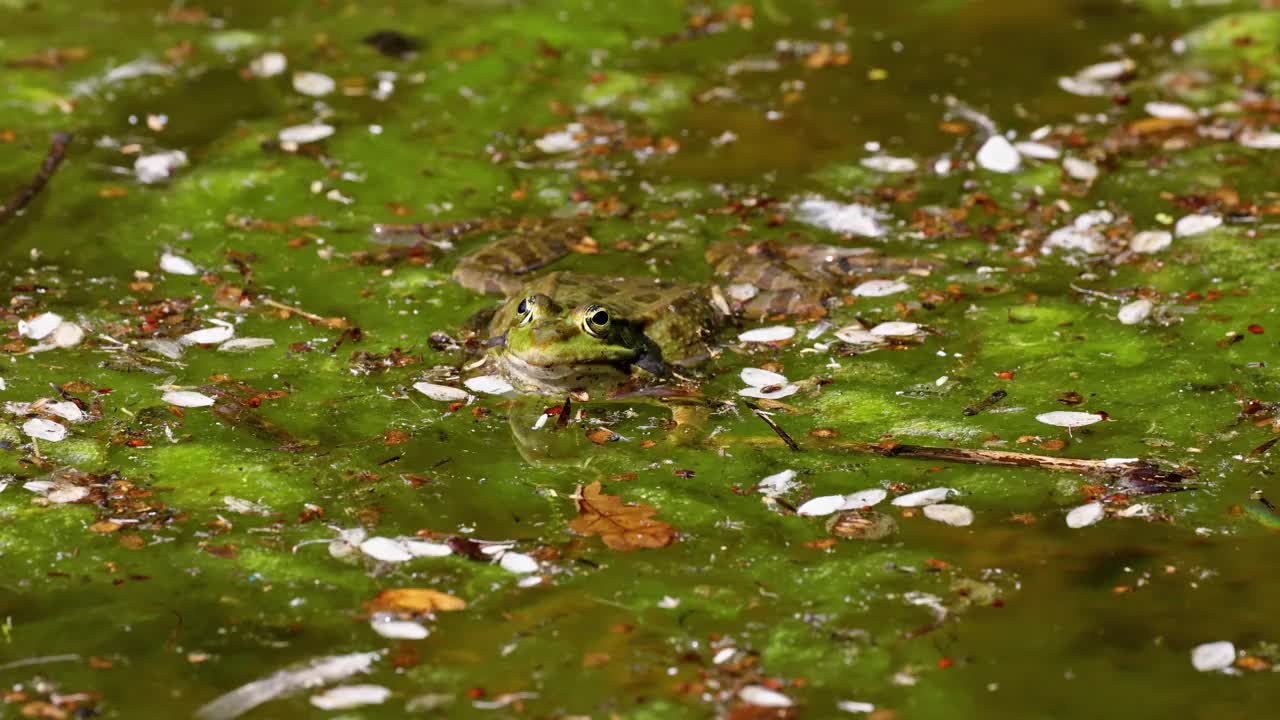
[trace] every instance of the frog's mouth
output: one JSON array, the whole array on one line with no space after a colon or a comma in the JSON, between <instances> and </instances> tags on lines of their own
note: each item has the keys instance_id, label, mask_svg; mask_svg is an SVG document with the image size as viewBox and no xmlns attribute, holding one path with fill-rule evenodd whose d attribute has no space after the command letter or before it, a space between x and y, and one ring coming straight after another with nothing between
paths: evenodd
<instances>
[{"instance_id":1,"label":"frog's mouth","mask_svg":"<svg viewBox=\"0 0 1280 720\"><path fill-rule=\"evenodd\" d=\"M514 351L506 344L506 335L492 337L484 343L496 365L495 369L516 387L526 391L554 393L619 383L632 378L634 368L658 379L671 377L671 370L662 359L660 349L651 341L646 342L638 356L630 359L541 363Z\"/></svg>"}]
</instances>

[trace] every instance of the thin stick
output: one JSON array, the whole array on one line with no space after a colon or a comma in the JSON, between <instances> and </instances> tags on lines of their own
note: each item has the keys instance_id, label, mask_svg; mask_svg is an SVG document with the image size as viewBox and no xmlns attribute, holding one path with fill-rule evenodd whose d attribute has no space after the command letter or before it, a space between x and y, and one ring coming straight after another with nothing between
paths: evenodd
<instances>
[{"instance_id":1,"label":"thin stick","mask_svg":"<svg viewBox=\"0 0 1280 720\"><path fill-rule=\"evenodd\" d=\"M981 449L953 448L886 443L882 444L853 441L824 441L820 447L830 449L889 458L916 459L980 465L1029 468L1086 475L1126 476L1136 471L1153 470L1157 466L1145 461L1118 463L1104 460L1056 457L1017 452ZM771 438L730 438L719 436L715 439L722 445L739 442L763 447L779 445ZM1184 472L1172 473L1180 478Z\"/></svg>"},{"instance_id":2,"label":"thin stick","mask_svg":"<svg viewBox=\"0 0 1280 720\"><path fill-rule=\"evenodd\" d=\"M0 671L24 667L61 662L67 662L78 661L81 659L79 654L63 654L59 655L54 655L24 658L1 665L0 666Z\"/></svg>"},{"instance_id":3,"label":"thin stick","mask_svg":"<svg viewBox=\"0 0 1280 720\"><path fill-rule=\"evenodd\" d=\"M269 298L264 298L260 300L264 305L295 314L310 321L322 324L335 329L344 327L349 323L343 318L327 318L304 310L300 308L282 303Z\"/></svg>"},{"instance_id":4,"label":"thin stick","mask_svg":"<svg viewBox=\"0 0 1280 720\"><path fill-rule=\"evenodd\" d=\"M776 433L778 437L794 452L800 452L801 449L794 439L764 411L752 403L746 403L752 410L753 414L759 418Z\"/></svg>"},{"instance_id":5,"label":"thin stick","mask_svg":"<svg viewBox=\"0 0 1280 720\"><path fill-rule=\"evenodd\" d=\"M0 225L13 218L31 202L43 189L58 169L64 159L69 145L73 136L68 133L59 132L54 134L50 148L40 168L29 184L16 195L6 204L0 207Z\"/></svg>"}]
</instances>

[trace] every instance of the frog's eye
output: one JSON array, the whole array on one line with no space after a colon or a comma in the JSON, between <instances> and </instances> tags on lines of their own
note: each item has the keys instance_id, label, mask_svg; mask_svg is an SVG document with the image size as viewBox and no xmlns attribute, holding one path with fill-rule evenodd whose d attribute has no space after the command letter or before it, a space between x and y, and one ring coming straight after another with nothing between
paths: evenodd
<instances>
[{"instance_id":1,"label":"frog's eye","mask_svg":"<svg viewBox=\"0 0 1280 720\"><path fill-rule=\"evenodd\" d=\"M587 307L583 315L582 327L589 334L595 337L602 337L607 333L610 326L611 318L608 310L601 306L597 305L592 305Z\"/></svg>"},{"instance_id":2,"label":"frog's eye","mask_svg":"<svg viewBox=\"0 0 1280 720\"><path fill-rule=\"evenodd\" d=\"M516 310L522 324L526 324L532 320L532 311L534 303L532 298L525 298L520 301Z\"/></svg>"}]
</instances>

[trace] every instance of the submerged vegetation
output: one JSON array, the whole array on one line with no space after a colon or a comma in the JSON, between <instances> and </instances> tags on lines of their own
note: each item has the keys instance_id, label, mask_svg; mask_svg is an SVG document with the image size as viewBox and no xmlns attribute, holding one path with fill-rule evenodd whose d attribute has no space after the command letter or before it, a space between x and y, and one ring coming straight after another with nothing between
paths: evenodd
<instances>
[{"instance_id":1,"label":"submerged vegetation","mask_svg":"<svg viewBox=\"0 0 1280 720\"><path fill-rule=\"evenodd\" d=\"M0 281L9 290L0 328L0 718L344 717L895 718L1262 716L1274 711L1280 635L1268 609L1280 585L1267 570L1278 543L1276 267L1280 262L1280 13L1272 0L1089 2L875 2L378 2L1 0Z\"/></svg>"}]
</instances>

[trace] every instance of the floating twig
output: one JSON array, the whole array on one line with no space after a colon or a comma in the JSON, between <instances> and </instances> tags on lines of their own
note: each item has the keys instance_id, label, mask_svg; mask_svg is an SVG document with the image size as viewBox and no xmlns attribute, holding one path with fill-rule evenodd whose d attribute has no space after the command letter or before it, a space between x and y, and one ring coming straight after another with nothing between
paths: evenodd
<instances>
[{"instance_id":1,"label":"floating twig","mask_svg":"<svg viewBox=\"0 0 1280 720\"><path fill-rule=\"evenodd\" d=\"M346 328L349 323L345 318L327 318L304 310L300 308L282 303L269 298L261 299L262 304L270 307L297 315L307 320L321 324L331 328L340 329Z\"/></svg>"},{"instance_id":2,"label":"floating twig","mask_svg":"<svg viewBox=\"0 0 1280 720\"><path fill-rule=\"evenodd\" d=\"M43 163L32 180L6 204L0 207L0 225L13 218L31 202L43 189L61 165L73 136L69 133L58 132L54 134L51 145Z\"/></svg>"},{"instance_id":3,"label":"floating twig","mask_svg":"<svg viewBox=\"0 0 1280 720\"><path fill-rule=\"evenodd\" d=\"M752 410L753 414L759 418L774 431L777 436L793 451L798 452L802 450L792 437L766 412L754 404L750 402L746 403Z\"/></svg>"}]
</instances>

